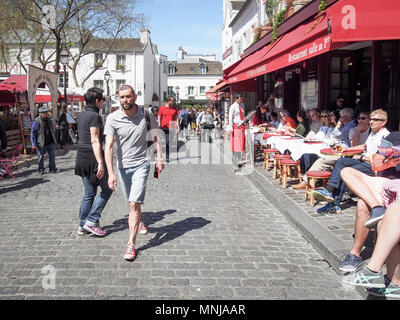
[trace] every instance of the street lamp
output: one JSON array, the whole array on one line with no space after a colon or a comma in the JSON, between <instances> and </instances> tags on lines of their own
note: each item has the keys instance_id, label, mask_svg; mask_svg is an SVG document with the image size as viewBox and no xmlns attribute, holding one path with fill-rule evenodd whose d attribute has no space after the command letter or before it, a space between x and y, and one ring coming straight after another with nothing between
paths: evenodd
<instances>
[{"instance_id":1,"label":"street lamp","mask_svg":"<svg viewBox=\"0 0 400 320\"><path fill-rule=\"evenodd\" d=\"M179 88L180 90L179 86L177 86L175 87L176 93L176 103L179 104Z\"/></svg>"},{"instance_id":2,"label":"street lamp","mask_svg":"<svg viewBox=\"0 0 400 320\"><path fill-rule=\"evenodd\" d=\"M109 109L109 101L110 93L109 86L109 82L111 78L111 75L109 71L107 69L104 75L104 80L106 81L107 87L107 112L111 111Z\"/></svg>"},{"instance_id":3,"label":"street lamp","mask_svg":"<svg viewBox=\"0 0 400 320\"><path fill-rule=\"evenodd\" d=\"M68 63L69 55L65 47L65 45L60 53L60 61L63 65L64 71L63 77L64 77L63 81L64 89L64 101L67 105L67 99L66 82L66 66Z\"/></svg>"}]
</instances>

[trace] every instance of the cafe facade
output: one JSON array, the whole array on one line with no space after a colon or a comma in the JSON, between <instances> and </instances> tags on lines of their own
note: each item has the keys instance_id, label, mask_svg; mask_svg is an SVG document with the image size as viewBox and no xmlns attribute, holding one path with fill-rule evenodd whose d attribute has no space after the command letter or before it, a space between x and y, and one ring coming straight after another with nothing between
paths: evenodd
<instances>
[{"instance_id":1,"label":"cafe facade","mask_svg":"<svg viewBox=\"0 0 400 320\"><path fill-rule=\"evenodd\" d=\"M326 0L324 11L320 8L321 0L314 0L286 19L277 29L276 35L273 39L272 31L265 35L243 52L242 58L224 69L224 79L232 96L236 92L253 92L254 101L247 106L247 111L252 110L259 100L265 101L274 92L276 109L288 109L293 117L300 108L308 111L313 108L324 109L334 109L337 97L342 94L345 98L345 105L360 110L373 110L381 107L389 113L388 127L392 130L398 130L400 117L400 21L396 15L400 10L400 2L393 0L374 1L370 0Z\"/></svg>"}]
</instances>

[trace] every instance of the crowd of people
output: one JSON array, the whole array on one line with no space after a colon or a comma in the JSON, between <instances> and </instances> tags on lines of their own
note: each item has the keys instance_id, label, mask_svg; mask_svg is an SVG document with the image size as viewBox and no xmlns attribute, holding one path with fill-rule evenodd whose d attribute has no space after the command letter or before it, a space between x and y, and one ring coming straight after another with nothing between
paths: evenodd
<instances>
[{"instance_id":1,"label":"crowd of people","mask_svg":"<svg viewBox=\"0 0 400 320\"><path fill-rule=\"evenodd\" d=\"M342 212L342 202L350 193L358 197L353 246L343 258L339 268L345 275L343 281L350 284L366 287L369 293L380 296L400 298L400 155L390 149L386 154L381 154L382 146L400 146L400 131L391 132L387 129L388 115L383 109L375 108L371 113L360 106L354 109L345 107L343 96L339 96L332 107L322 110L312 109L307 112L299 110L296 115L297 121L291 117L288 111L283 108L279 112L279 123L268 104L260 101L251 125L289 136L324 142L328 145L342 151L358 151L353 157L343 157L336 155L303 154L300 159L301 171L330 171L331 175L326 186L319 190L312 191L316 199L327 202L327 204L317 209L318 214L337 214ZM371 228L376 230L378 234L373 254L368 264L365 267L361 254ZM295 189L306 189L306 174L303 181L291 187ZM382 267L386 262L387 274L382 275Z\"/></svg>"}]
</instances>

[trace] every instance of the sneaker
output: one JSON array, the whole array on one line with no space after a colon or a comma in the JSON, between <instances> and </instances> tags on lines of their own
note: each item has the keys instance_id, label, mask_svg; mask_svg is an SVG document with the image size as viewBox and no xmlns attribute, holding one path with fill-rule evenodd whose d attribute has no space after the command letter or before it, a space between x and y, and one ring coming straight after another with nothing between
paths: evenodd
<instances>
[{"instance_id":1,"label":"sneaker","mask_svg":"<svg viewBox=\"0 0 400 320\"><path fill-rule=\"evenodd\" d=\"M142 235L146 235L148 232L148 231L144 223L142 222L140 222L138 230L138 233Z\"/></svg>"},{"instance_id":2,"label":"sneaker","mask_svg":"<svg viewBox=\"0 0 400 320\"><path fill-rule=\"evenodd\" d=\"M90 226L85 224L82 228L89 232L97 236L104 236L106 235L106 231L104 230L99 226Z\"/></svg>"},{"instance_id":3,"label":"sneaker","mask_svg":"<svg viewBox=\"0 0 400 320\"><path fill-rule=\"evenodd\" d=\"M341 213L342 210L340 206L337 206L332 203L329 203L324 206L320 208L317 209L317 213L321 213L336 214Z\"/></svg>"},{"instance_id":4,"label":"sneaker","mask_svg":"<svg viewBox=\"0 0 400 320\"><path fill-rule=\"evenodd\" d=\"M343 272L348 273L356 272L360 267L363 263L363 261L361 257L358 257L350 253L348 253L342 261L341 265L339 266L339 270Z\"/></svg>"},{"instance_id":5,"label":"sneaker","mask_svg":"<svg viewBox=\"0 0 400 320\"><path fill-rule=\"evenodd\" d=\"M124 257L124 259L131 261L135 258L136 254L136 252L134 244L128 244L126 250Z\"/></svg>"},{"instance_id":6,"label":"sneaker","mask_svg":"<svg viewBox=\"0 0 400 320\"><path fill-rule=\"evenodd\" d=\"M84 227L79 226L78 229L77 233L80 237L81 236L91 233L83 228Z\"/></svg>"},{"instance_id":7,"label":"sneaker","mask_svg":"<svg viewBox=\"0 0 400 320\"><path fill-rule=\"evenodd\" d=\"M342 280L343 282L354 285L375 288L385 288L385 280L381 270L377 273L371 271L366 267L364 267L364 268L349 275L344 276Z\"/></svg>"},{"instance_id":8,"label":"sneaker","mask_svg":"<svg viewBox=\"0 0 400 320\"><path fill-rule=\"evenodd\" d=\"M332 193L331 193L327 190L324 188L320 190L313 190L313 196L319 200L331 202L335 201L334 200Z\"/></svg>"},{"instance_id":9,"label":"sneaker","mask_svg":"<svg viewBox=\"0 0 400 320\"><path fill-rule=\"evenodd\" d=\"M384 297L400 299L400 285L398 286L394 285L385 275L386 287L384 288L366 288L366 291L370 294L374 296Z\"/></svg>"},{"instance_id":10,"label":"sneaker","mask_svg":"<svg viewBox=\"0 0 400 320\"><path fill-rule=\"evenodd\" d=\"M372 208L371 213L371 215L369 219L365 224L365 228L366 227L370 229L374 228L378 223L379 221L383 219L386 209L386 208L382 206L380 206Z\"/></svg>"}]
</instances>

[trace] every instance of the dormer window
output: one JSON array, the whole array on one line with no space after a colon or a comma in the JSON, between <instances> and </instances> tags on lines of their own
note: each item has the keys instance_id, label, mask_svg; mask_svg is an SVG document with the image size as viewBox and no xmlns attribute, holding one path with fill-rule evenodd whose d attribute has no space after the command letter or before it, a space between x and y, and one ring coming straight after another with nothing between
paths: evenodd
<instances>
[{"instance_id":1,"label":"dormer window","mask_svg":"<svg viewBox=\"0 0 400 320\"><path fill-rule=\"evenodd\" d=\"M175 74L175 65L171 63L171 64L168 65L168 74L171 75Z\"/></svg>"},{"instance_id":2,"label":"dormer window","mask_svg":"<svg viewBox=\"0 0 400 320\"><path fill-rule=\"evenodd\" d=\"M206 74L207 72L207 67L206 65L202 63L202 64L199 65L200 70L200 74Z\"/></svg>"}]
</instances>

